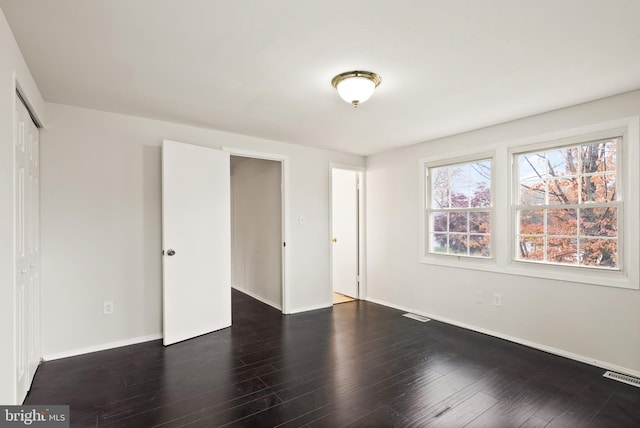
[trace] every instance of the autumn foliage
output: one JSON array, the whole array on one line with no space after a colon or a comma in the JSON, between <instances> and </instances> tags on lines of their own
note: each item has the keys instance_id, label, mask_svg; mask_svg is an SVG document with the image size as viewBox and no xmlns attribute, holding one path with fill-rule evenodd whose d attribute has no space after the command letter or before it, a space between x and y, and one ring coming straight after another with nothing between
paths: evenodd
<instances>
[{"instance_id":1,"label":"autumn foliage","mask_svg":"<svg viewBox=\"0 0 640 428\"><path fill-rule=\"evenodd\" d=\"M613 268L617 267L618 223L616 195L616 159L618 139L609 139L590 143L542 152L524 154L517 156L519 176L519 189L517 257L521 260Z\"/></svg>"}]
</instances>

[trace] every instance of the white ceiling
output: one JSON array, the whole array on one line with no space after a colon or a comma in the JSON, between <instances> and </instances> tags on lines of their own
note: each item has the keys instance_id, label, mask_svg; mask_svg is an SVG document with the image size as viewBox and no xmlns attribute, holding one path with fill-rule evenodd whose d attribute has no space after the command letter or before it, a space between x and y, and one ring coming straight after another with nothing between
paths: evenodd
<instances>
[{"instance_id":1,"label":"white ceiling","mask_svg":"<svg viewBox=\"0 0 640 428\"><path fill-rule=\"evenodd\" d=\"M275 140L367 155L640 88L640 0L346 0L215 1L211 0L0 0L0 4L45 100L55 102L200 126ZM340 99L329 83L334 74L354 69L371 70L381 75L382 82L371 99L356 110Z\"/></svg>"}]
</instances>

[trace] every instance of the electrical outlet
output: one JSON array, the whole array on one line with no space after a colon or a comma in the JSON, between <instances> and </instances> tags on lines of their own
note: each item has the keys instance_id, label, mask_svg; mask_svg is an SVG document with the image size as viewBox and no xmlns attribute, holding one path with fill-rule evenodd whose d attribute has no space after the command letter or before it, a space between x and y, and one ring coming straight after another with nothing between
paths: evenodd
<instances>
[{"instance_id":1,"label":"electrical outlet","mask_svg":"<svg viewBox=\"0 0 640 428\"><path fill-rule=\"evenodd\" d=\"M104 301L103 308L103 314L106 315L112 315L114 312L114 305L113 301Z\"/></svg>"},{"instance_id":2,"label":"electrical outlet","mask_svg":"<svg viewBox=\"0 0 640 428\"><path fill-rule=\"evenodd\" d=\"M502 301L501 294L499 293L494 293L493 296L493 305L497 307L501 307L502 305Z\"/></svg>"}]
</instances>

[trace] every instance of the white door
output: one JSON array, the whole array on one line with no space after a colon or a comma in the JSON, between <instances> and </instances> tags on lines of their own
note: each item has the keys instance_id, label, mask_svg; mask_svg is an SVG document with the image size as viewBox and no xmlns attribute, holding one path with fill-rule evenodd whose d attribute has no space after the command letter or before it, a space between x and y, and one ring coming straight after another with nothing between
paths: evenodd
<instances>
[{"instance_id":1,"label":"white door","mask_svg":"<svg viewBox=\"0 0 640 428\"><path fill-rule=\"evenodd\" d=\"M15 149L15 208L15 222L16 232L15 239L16 285L15 296L16 324L15 328L16 342L16 357L17 402L22 403L30 387L40 360L40 298L39 197L39 132L27 109L20 99L16 96Z\"/></svg>"},{"instance_id":2,"label":"white door","mask_svg":"<svg viewBox=\"0 0 640 428\"><path fill-rule=\"evenodd\" d=\"M351 297L358 298L358 187L358 175L356 171L332 168L332 175L332 243L332 282L334 291Z\"/></svg>"},{"instance_id":3,"label":"white door","mask_svg":"<svg viewBox=\"0 0 640 428\"><path fill-rule=\"evenodd\" d=\"M231 322L230 237L230 177L229 154L218 150L165 140L162 149L162 216L163 238L163 304L164 344L168 345L230 326Z\"/></svg>"}]
</instances>

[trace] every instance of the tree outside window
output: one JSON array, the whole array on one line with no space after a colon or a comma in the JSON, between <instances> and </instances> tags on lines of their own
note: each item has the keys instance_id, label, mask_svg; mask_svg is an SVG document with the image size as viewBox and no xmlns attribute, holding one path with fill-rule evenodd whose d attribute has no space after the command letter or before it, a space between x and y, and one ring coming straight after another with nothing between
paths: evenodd
<instances>
[{"instance_id":1,"label":"tree outside window","mask_svg":"<svg viewBox=\"0 0 640 428\"><path fill-rule=\"evenodd\" d=\"M581 144L528 153L516 154L518 196L516 208L516 259L520 261L619 269L618 220L621 202L617 188L617 156L622 137L615 137Z\"/></svg>"}]
</instances>

